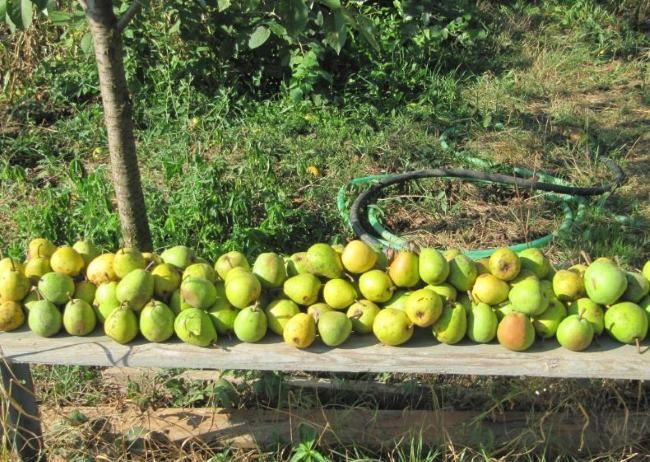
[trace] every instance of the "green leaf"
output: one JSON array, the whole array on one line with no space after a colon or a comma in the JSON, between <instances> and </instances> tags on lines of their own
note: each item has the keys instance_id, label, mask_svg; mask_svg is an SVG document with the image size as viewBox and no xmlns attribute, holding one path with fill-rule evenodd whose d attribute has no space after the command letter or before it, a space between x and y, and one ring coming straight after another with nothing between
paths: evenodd
<instances>
[{"instance_id":1,"label":"green leaf","mask_svg":"<svg viewBox=\"0 0 650 462\"><path fill-rule=\"evenodd\" d=\"M218 10L220 12L224 11L230 7L231 5L231 1L229 0L217 0Z\"/></svg>"},{"instance_id":2,"label":"green leaf","mask_svg":"<svg viewBox=\"0 0 650 462\"><path fill-rule=\"evenodd\" d=\"M341 9L342 6L340 0L320 0L320 3L328 8L332 10L336 10Z\"/></svg>"},{"instance_id":3,"label":"green leaf","mask_svg":"<svg viewBox=\"0 0 650 462\"><path fill-rule=\"evenodd\" d=\"M308 21L309 9L304 0L280 0L278 8L278 12L282 22L289 34L294 37L298 36L306 27Z\"/></svg>"},{"instance_id":4,"label":"green leaf","mask_svg":"<svg viewBox=\"0 0 650 462\"><path fill-rule=\"evenodd\" d=\"M248 45L250 49L254 49L259 47L265 43L271 35L271 31L267 27L263 26L258 26L255 30L251 35L248 41Z\"/></svg>"},{"instance_id":5,"label":"green leaf","mask_svg":"<svg viewBox=\"0 0 650 462\"><path fill-rule=\"evenodd\" d=\"M80 46L83 52L83 53L87 55L91 53L93 49L92 38L90 32L86 32L88 33L85 33L81 40Z\"/></svg>"},{"instance_id":6,"label":"green leaf","mask_svg":"<svg viewBox=\"0 0 650 462\"><path fill-rule=\"evenodd\" d=\"M5 22L5 18L7 11L7 0L0 0L0 22L4 23Z\"/></svg>"},{"instance_id":7,"label":"green leaf","mask_svg":"<svg viewBox=\"0 0 650 462\"><path fill-rule=\"evenodd\" d=\"M341 50L345 44L347 39L347 23L344 15L340 10L336 10L324 16L325 44L326 44L336 51L337 54L340 54Z\"/></svg>"},{"instance_id":8,"label":"green leaf","mask_svg":"<svg viewBox=\"0 0 650 462\"><path fill-rule=\"evenodd\" d=\"M364 39L372 46L375 51L379 51L380 47L375 37L376 30L374 25L370 19L360 14L357 18L358 27L361 34Z\"/></svg>"},{"instance_id":9,"label":"green leaf","mask_svg":"<svg viewBox=\"0 0 650 462\"><path fill-rule=\"evenodd\" d=\"M73 19L71 15L62 11L52 10L51 12L49 9L47 15L51 22L55 24L64 24L69 22Z\"/></svg>"},{"instance_id":10,"label":"green leaf","mask_svg":"<svg viewBox=\"0 0 650 462\"><path fill-rule=\"evenodd\" d=\"M7 14L12 22L16 27L18 29L26 29L31 26L33 13L31 0L8 0L7 5Z\"/></svg>"}]
</instances>

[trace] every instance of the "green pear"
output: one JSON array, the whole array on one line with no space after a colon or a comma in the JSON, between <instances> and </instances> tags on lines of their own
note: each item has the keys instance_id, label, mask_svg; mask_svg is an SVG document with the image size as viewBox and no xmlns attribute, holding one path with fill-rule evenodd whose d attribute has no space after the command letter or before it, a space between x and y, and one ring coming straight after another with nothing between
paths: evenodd
<instances>
[{"instance_id":1,"label":"green pear","mask_svg":"<svg viewBox=\"0 0 650 462\"><path fill-rule=\"evenodd\" d=\"M419 261L419 271L420 277L426 284L433 285L438 285L444 283L450 272L449 263L438 250L431 248L425 248L420 250Z\"/></svg>"},{"instance_id":2,"label":"green pear","mask_svg":"<svg viewBox=\"0 0 650 462\"><path fill-rule=\"evenodd\" d=\"M31 287L31 283L27 276L25 276L22 272L10 270L0 274L0 300L5 301L20 301L26 297L29 292Z\"/></svg>"},{"instance_id":3,"label":"green pear","mask_svg":"<svg viewBox=\"0 0 650 462\"><path fill-rule=\"evenodd\" d=\"M181 279L184 280L191 277L195 277L204 279L208 281L213 284L215 284L217 280L217 274L213 267L209 264L205 262L198 262L190 265L184 270Z\"/></svg>"},{"instance_id":4,"label":"green pear","mask_svg":"<svg viewBox=\"0 0 650 462\"><path fill-rule=\"evenodd\" d=\"M118 283L114 281L106 283L100 284L97 288L95 292L95 296L93 304L97 306L107 301L113 301L117 304L119 304L119 301L116 296L116 291Z\"/></svg>"},{"instance_id":5,"label":"green pear","mask_svg":"<svg viewBox=\"0 0 650 462\"><path fill-rule=\"evenodd\" d=\"M30 307L28 317L28 324L31 331L42 337L50 337L57 334L62 329L62 315L58 308L52 303L45 300L38 301L35 301Z\"/></svg>"},{"instance_id":6,"label":"green pear","mask_svg":"<svg viewBox=\"0 0 650 462\"><path fill-rule=\"evenodd\" d=\"M576 271L570 270L558 270L552 278L553 291L556 297L563 301L573 301L585 296L585 292L583 276Z\"/></svg>"},{"instance_id":7,"label":"green pear","mask_svg":"<svg viewBox=\"0 0 650 462\"><path fill-rule=\"evenodd\" d=\"M344 248L341 257L342 264L346 271L355 274L360 274L372 269L376 263L378 258L378 252L361 240L352 240Z\"/></svg>"},{"instance_id":8,"label":"green pear","mask_svg":"<svg viewBox=\"0 0 650 462\"><path fill-rule=\"evenodd\" d=\"M645 311L648 316L649 321L650 323L650 295L645 297L639 302L639 306Z\"/></svg>"},{"instance_id":9,"label":"green pear","mask_svg":"<svg viewBox=\"0 0 650 462\"><path fill-rule=\"evenodd\" d=\"M587 296L596 303L603 305L610 305L615 303L624 293L627 287L627 278L625 272L621 271L612 261L599 259L593 262L586 270L584 276L584 283Z\"/></svg>"},{"instance_id":10,"label":"green pear","mask_svg":"<svg viewBox=\"0 0 650 462\"><path fill-rule=\"evenodd\" d=\"M644 340L647 334L648 328L648 316L639 306L631 302L621 302L610 307L605 311L604 322L605 328L610 335L619 342L628 344Z\"/></svg>"},{"instance_id":11,"label":"green pear","mask_svg":"<svg viewBox=\"0 0 650 462\"><path fill-rule=\"evenodd\" d=\"M2 301L0 304L0 332L9 332L19 328L25 323L25 314L20 303L13 301Z\"/></svg>"},{"instance_id":12,"label":"green pear","mask_svg":"<svg viewBox=\"0 0 650 462\"><path fill-rule=\"evenodd\" d=\"M516 312L511 303L505 303L495 308L495 312L497 316L497 319L500 321L508 314Z\"/></svg>"},{"instance_id":13,"label":"green pear","mask_svg":"<svg viewBox=\"0 0 650 462\"><path fill-rule=\"evenodd\" d=\"M450 284L444 283L445 284L433 285L429 285L426 287L435 292L443 298L443 301L450 302L452 303L456 301L458 297L458 292L456 288Z\"/></svg>"},{"instance_id":14,"label":"green pear","mask_svg":"<svg viewBox=\"0 0 650 462\"><path fill-rule=\"evenodd\" d=\"M468 337L474 342L479 343L489 343L495 338L497 329L498 322L496 314L492 307L485 303L478 303L472 307L468 315L467 332Z\"/></svg>"},{"instance_id":15,"label":"green pear","mask_svg":"<svg viewBox=\"0 0 650 462\"><path fill-rule=\"evenodd\" d=\"M180 287L181 280L181 276L175 268L175 267L167 263L163 263L155 266L151 272L154 280L154 296L159 299L164 300L169 300L169 298L174 291Z\"/></svg>"},{"instance_id":16,"label":"green pear","mask_svg":"<svg viewBox=\"0 0 650 462\"><path fill-rule=\"evenodd\" d=\"M595 303L588 298L581 298L568 304L567 309L567 313L571 315L579 315L583 318L588 320L592 325L595 334L598 335L602 334L604 327L604 312L603 307Z\"/></svg>"},{"instance_id":17,"label":"green pear","mask_svg":"<svg viewBox=\"0 0 650 462\"><path fill-rule=\"evenodd\" d=\"M131 272L137 269L144 270L146 266L146 263L142 254L139 250L131 248L125 248L118 250L115 254L113 264L113 269L118 278L122 279Z\"/></svg>"},{"instance_id":18,"label":"green pear","mask_svg":"<svg viewBox=\"0 0 650 462\"><path fill-rule=\"evenodd\" d=\"M271 289L281 287L287 278L287 274L284 261L278 254L270 252L260 254L255 261L252 271L259 279L263 287Z\"/></svg>"},{"instance_id":19,"label":"green pear","mask_svg":"<svg viewBox=\"0 0 650 462\"><path fill-rule=\"evenodd\" d=\"M473 300L471 300L469 295L466 293L461 293L457 298L457 302L461 304L464 308L468 316L472 309L476 304Z\"/></svg>"},{"instance_id":20,"label":"green pear","mask_svg":"<svg viewBox=\"0 0 650 462\"><path fill-rule=\"evenodd\" d=\"M518 312L513 312L505 315L501 320L497 328L497 339L499 343L507 349L514 351L524 351L528 349L533 345L535 338L535 330L529 317L525 314Z\"/></svg>"},{"instance_id":21,"label":"green pear","mask_svg":"<svg viewBox=\"0 0 650 462\"><path fill-rule=\"evenodd\" d=\"M176 317L174 323L174 331L179 339L184 342L196 346L207 347L213 344L217 341L217 333L210 317L205 311L197 308L188 308L180 312Z\"/></svg>"},{"instance_id":22,"label":"green pear","mask_svg":"<svg viewBox=\"0 0 650 462\"><path fill-rule=\"evenodd\" d=\"M489 269L489 258L484 258L479 260L478 260L474 263L476 264L477 270L478 275L485 274L491 274L490 270Z\"/></svg>"},{"instance_id":23,"label":"green pear","mask_svg":"<svg viewBox=\"0 0 650 462\"><path fill-rule=\"evenodd\" d=\"M411 323L419 327L428 327L433 325L442 314L443 305L441 297L433 291L427 288L423 288L412 292L407 299L404 311Z\"/></svg>"},{"instance_id":24,"label":"green pear","mask_svg":"<svg viewBox=\"0 0 650 462\"><path fill-rule=\"evenodd\" d=\"M258 307L252 305L241 310L236 317L234 324L234 333L240 341L248 343L254 343L263 339L266 334L268 325L266 314Z\"/></svg>"},{"instance_id":25,"label":"green pear","mask_svg":"<svg viewBox=\"0 0 650 462\"><path fill-rule=\"evenodd\" d=\"M511 281L518 275L521 269L521 262L518 255L515 252L508 248L500 248L493 253L490 257L488 264L491 273L498 278L505 281Z\"/></svg>"},{"instance_id":26,"label":"green pear","mask_svg":"<svg viewBox=\"0 0 650 462\"><path fill-rule=\"evenodd\" d=\"M177 315L182 311L189 308L193 308L183 299L180 288L175 291L171 294L169 301L169 306L172 311Z\"/></svg>"},{"instance_id":27,"label":"green pear","mask_svg":"<svg viewBox=\"0 0 650 462\"><path fill-rule=\"evenodd\" d=\"M488 273L477 276L472 291L472 295L475 300L490 305L496 305L508 299L508 295L510 288L506 282L489 273Z\"/></svg>"},{"instance_id":28,"label":"green pear","mask_svg":"<svg viewBox=\"0 0 650 462\"><path fill-rule=\"evenodd\" d=\"M180 288L182 298L186 303L192 307L206 310L213 305L217 298L217 291L215 285L205 279L196 277L190 277L182 281Z\"/></svg>"},{"instance_id":29,"label":"green pear","mask_svg":"<svg viewBox=\"0 0 650 462\"><path fill-rule=\"evenodd\" d=\"M405 312L394 309L388 308L379 311L376 316L372 327L374 335L382 344L392 346L397 346L407 342L412 336L414 331L414 327Z\"/></svg>"},{"instance_id":30,"label":"green pear","mask_svg":"<svg viewBox=\"0 0 650 462\"><path fill-rule=\"evenodd\" d=\"M393 283L389 276L384 271L378 270L372 270L362 274L359 278L359 288L361 295L372 302L381 303L388 301L392 296L394 289Z\"/></svg>"},{"instance_id":31,"label":"green pear","mask_svg":"<svg viewBox=\"0 0 650 462\"><path fill-rule=\"evenodd\" d=\"M346 309L359 297L353 285L348 281L344 279L332 279L327 281L323 287L323 298L326 304L335 309Z\"/></svg>"},{"instance_id":32,"label":"green pear","mask_svg":"<svg viewBox=\"0 0 650 462\"><path fill-rule=\"evenodd\" d=\"M113 267L115 255L112 253L105 253L94 258L88 265L86 269L86 276L88 280L97 285L107 282L116 281L119 279L114 270Z\"/></svg>"},{"instance_id":33,"label":"green pear","mask_svg":"<svg viewBox=\"0 0 650 462\"><path fill-rule=\"evenodd\" d=\"M67 333L74 336L84 336L89 334L94 331L97 321L95 313L90 305L85 301L77 299L72 299L65 306L62 319L63 325Z\"/></svg>"},{"instance_id":34,"label":"green pear","mask_svg":"<svg viewBox=\"0 0 650 462\"><path fill-rule=\"evenodd\" d=\"M317 322L318 333L322 342L326 345L332 347L338 346L344 343L350 335L352 331L352 322L345 313L338 311L331 311L327 312L322 312Z\"/></svg>"},{"instance_id":35,"label":"green pear","mask_svg":"<svg viewBox=\"0 0 650 462\"><path fill-rule=\"evenodd\" d=\"M350 306L347 311L346 314L351 320L354 332L361 334L367 334L372 332L372 328L376 315L379 313L380 309L376 304L368 300L359 300Z\"/></svg>"},{"instance_id":36,"label":"green pear","mask_svg":"<svg viewBox=\"0 0 650 462\"><path fill-rule=\"evenodd\" d=\"M228 301L224 298L219 297L215 303L207 310L218 334L222 334L224 335L233 332L235 318L239 312L239 310L232 307Z\"/></svg>"},{"instance_id":37,"label":"green pear","mask_svg":"<svg viewBox=\"0 0 650 462\"><path fill-rule=\"evenodd\" d=\"M330 245L323 243L318 243L311 246L307 251L307 264L310 273L330 279L340 278L342 275L343 267L340 256Z\"/></svg>"},{"instance_id":38,"label":"green pear","mask_svg":"<svg viewBox=\"0 0 650 462\"><path fill-rule=\"evenodd\" d=\"M249 306L259 299L262 291L261 283L252 273L242 272L242 273L233 278L229 278L225 286L226 298L234 307L241 309L245 308Z\"/></svg>"},{"instance_id":39,"label":"green pear","mask_svg":"<svg viewBox=\"0 0 650 462\"><path fill-rule=\"evenodd\" d=\"M284 282L283 291L285 295L299 305L304 305L306 306L314 304L318 298L318 296L321 286L320 280L312 274L304 273L289 278Z\"/></svg>"},{"instance_id":40,"label":"green pear","mask_svg":"<svg viewBox=\"0 0 650 462\"><path fill-rule=\"evenodd\" d=\"M551 298L547 309L542 313L533 318L533 326L537 334L542 338L546 339L555 336L560 323L567 315L567 310L562 302L555 298Z\"/></svg>"},{"instance_id":41,"label":"green pear","mask_svg":"<svg viewBox=\"0 0 650 462\"><path fill-rule=\"evenodd\" d=\"M647 295L650 290L650 283L641 273L633 272L626 272L627 287L620 300L629 301L637 304L641 299Z\"/></svg>"},{"instance_id":42,"label":"green pear","mask_svg":"<svg viewBox=\"0 0 650 462\"><path fill-rule=\"evenodd\" d=\"M22 301L23 306L27 313L30 309L32 303L38 301L43 300L43 298L39 292L37 287L32 287L27 295Z\"/></svg>"},{"instance_id":43,"label":"green pear","mask_svg":"<svg viewBox=\"0 0 650 462\"><path fill-rule=\"evenodd\" d=\"M57 248L49 239L43 238L37 238L30 241L28 245L27 258L29 260L36 258L45 258L49 259L54 252L55 252Z\"/></svg>"},{"instance_id":44,"label":"green pear","mask_svg":"<svg viewBox=\"0 0 650 462\"><path fill-rule=\"evenodd\" d=\"M178 245L164 250L160 255L160 257L164 263L174 266L177 270L182 271L194 262L196 258L194 251L186 246Z\"/></svg>"},{"instance_id":45,"label":"green pear","mask_svg":"<svg viewBox=\"0 0 650 462\"><path fill-rule=\"evenodd\" d=\"M407 301L412 291L408 291L403 289L397 289L393 294L391 298L386 302L382 304L383 308L392 308L400 310L405 310Z\"/></svg>"},{"instance_id":46,"label":"green pear","mask_svg":"<svg viewBox=\"0 0 650 462\"><path fill-rule=\"evenodd\" d=\"M642 273L645 278L650 281L650 261L647 261L644 265L642 269Z\"/></svg>"},{"instance_id":47,"label":"green pear","mask_svg":"<svg viewBox=\"0 0 650 462\"><path fill-rule=\"evenodd\" d=\"M333 308L325 303L316 303L311 305L307 309L307 313L314 317L315 321L318 323L323 314L327 312L333 311Z\"/></svg>"},{"instance_id":48,"label":"green pear","mask_svg":"<svg viewBox=\"0 0 650 462\"><path fill-rule=\"evenodd\" d=\"M223 282L224 282L224 288L228 283L228 282L240 276L245 275L252 275L252 273L249 269L242 267L236 267L229 270L227 274ZM260 282L260 286L261 288L261 284Z\"/></svg>"},{"instance_id":49,"label":"green pear","mask_svg":"<svg viewBox=\"0 0 650 462\"><path fill-rule=\"evenodd\" d=\"M43 298L57 305L65 305L71 298L75 291L75 285L73 279L68 275L61 273L52 272L46 274L39 280L38 289Z\"/></svg>"},{"instance_id":50,"label":"green pear","mask_svg":"<svg viewBox=\"0 0 650 462\"><path fill-rule=\"evenodd\" d=\"M116 342L122 344L127 344L133 340L138 334L138 320L133 311L129 308L127 304L124 304L111 312L104 322L104 331L106 335Z\"/></svg>"},{"instance_id":51,"label":"green pear","mask_svg":"<svg viewBox=\"0 0 650 462\"><path fill-rule=\"evenodd\" d=\"M220 256L215 263L215 269L222 280L225 280L227 275L232 268L240 267L250 271L250 266L244 254L238 251L232 251Z\"/></svg>"},{"instance_id":52,"label":"green pear","mask_svg":"<svg viewBox=\"0 0 650 462\"><path fill-rule=\"evenodd\" d=\"M299 252L291 255L287 261L285 261L285 265L288 277L295 276L295 275L309 273L309 268L307 256L307 252Z\"/></svg>"},{"instance_id":53,"label":"green pear","mask_svg":"<svg viewBox=\"0 0 650 462\"><path fill-rule=\"evenodd\" d=\"M549 303L549 299L546 291L544 291L539 280L536 278L527 278L513 285L508 295L508 299L512 305L514 310L530 316L534 316L542 314L547 308Z\"/></svg>"},{"instance_id":54,"label":"green pear","mask_svg":"<svg viewBox=\"0 0 650 462\"><path fill-rule=\"evenodd\" d=\"M94 284L89 281L80 281L76 286L73 298L81 299L92 305L94 301L96 293L97 288Z\"/></svg>"},{"instance_id":55,"label":"green pear","mask_svg":"<svg viewBox=\"0 0 650 462\"><path fill-rule=\"evenodd\" d=\"M400 287L412 288L420 282L419 267L419 259L418 255L410 251L400 251L390 264L388 274L395 286Z\"/></svg>"},{"instance_id":56,"label":"green pear","mask_svg":"<svg viewBox=\"0 0 650 462\"><path fill-rule=\"evenodd\" d=\"M531 247L523 250L518 254L520 261L521 268L530 270L540 279L544 279L550 271L550 262L540 249Z\"/></svg>"},{"instance_id":57,"label":"green pear","mask_svg":"<svg viewBox=\"0 0 650 462\"><path fill-rule=\"evenodd\" d=\"M298 313L290 318L285 325L283 332L283 339L286 344L301 349L308 348L315 341L316 335L316 323L313 317L306 313Z\"/></svg>"},{"instance_id":58,"label":"green pear","mask_svg":"<svg viewBox=\"0 0 650 462\"><path fill-rule=\"evenodd\" d=\"M43 257L37 257L26 261L24 268L24 272L25 276L29 279L32 284L37 284L39 279L45 274L52 272L52 270L49 262L49 258Z\"/></svg>"},{"instance_id":59,"label":"green pear","mask_svg":"<svg viewBox=\"0 0 650 462\"><path fill-rule=\"evenodd\" d=\"M294 301L287 299L277 299L269 303L265 309L268 327L270 330L278 335L282 336L284 328L289 320L301 311L298 306Z\"/></svg>"},{"instance_id":60,"label":"green pear","mask_svg":"<svg viewBox=\"0 0 650 462\"><path fill-rule=\"evenodd\" d=\"M116 288L116 297L120 303L128 303L129 308L138 313L153 296L154 290L154 279L152 274L142 269L135 269L128 273L125 277L121 279Z\"/></svg>"},{"instance_id":61,"label":"green pear","mask_svg":"<svg viewBox=\"0 0 650 462\"><path fill-rule=\"evenodd\" d=\"M75 243L72 247L82 258L84 262L84 266L87 267L89 263L99 255L99 251L91 241L81 240Z\"/></svg>"},{"instance_id":62,"label":"green pear","mask_svg":"<svg viewBox=\"0 0 650 462\"><path fill-rule=\"evenodd\" d=\"M471 289L477 277L477 270L476 266L472 260L464 255L458 255L449 263L450 267L450 272L448 278L448 282L460 291L466 291Z\"/></svg>"},{"instance_id":63,"label":"green pear","mask_svg":"<svg viewBox=\"0 0 650 462\"><path fill-rule=\"evenodd\" d=\"M433 325L433 336L440 342L446 344L454 344L460 342L464 337L467 331L467 316L464 308L459 302L452 305L447 305L443 308L443 312L439 318Z\"/></svg>"},{"instance_id":64,"label":"green pear","mask_svg":"<svg viewBox=\"0 0 650 462\"><path fill-rule=\"evenodd\" d=\"M563 319L560 323L557 330L556 337L561 346L572 351L583 351L591 345L593 339L594 333L593 327L588 320L577 315L570 315Z\"/></svg>"},{"instance_id":65,"label":"green pear","mask_svg":"<svg viewBox=\"0 0 650 462\"><path fill-rule=\"evenodd\" d=\"M155 300L153 300L146 304L140 313L139 320L139 329L143 336L150 342L159 343L166 341L174 334L174 326L175 314L165 303Z\"/></svg>"}]
</instances>

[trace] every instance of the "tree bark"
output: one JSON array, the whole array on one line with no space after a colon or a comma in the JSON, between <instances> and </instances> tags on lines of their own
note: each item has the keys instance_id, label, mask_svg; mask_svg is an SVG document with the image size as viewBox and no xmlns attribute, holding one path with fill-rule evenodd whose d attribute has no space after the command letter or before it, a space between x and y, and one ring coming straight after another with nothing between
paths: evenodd
<instances>
[{"instance_id":1,"label":"tree bark","mask_svg":"<svg viewBox=\"0 0 650 462\"><path fill-rule=\"evenodd\" d=\"M133 132L132 109L124 68L122 39L117 27L117 19L114 14L112 0L86 0L86 16L92 37L99 77L110 154L111 170L125 247L134 247L144 251L152 250L151 234L149 228L136 153L135 139Z\"/></svg>"}]
</instances>

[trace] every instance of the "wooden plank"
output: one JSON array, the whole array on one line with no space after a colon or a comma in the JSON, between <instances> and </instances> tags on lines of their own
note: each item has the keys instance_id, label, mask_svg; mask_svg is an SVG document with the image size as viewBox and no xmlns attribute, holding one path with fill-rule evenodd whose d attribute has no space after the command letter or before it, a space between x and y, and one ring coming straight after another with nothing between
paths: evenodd
<instances>
[{"instance_id":1,"label":"wooden plank","mask_svg":"<svg viewBox=\"0 0 650 462\"><path fill-rule=\"evenodd\" d=\"M240 448L273 448L277 444L295 444L299 442L299 427L306 425L316 430L320 444L325 446L353 444L358 447L386 449L420 440L426 445L439 445L451 441L455 447L484 447L488 450L534 448L545 448L547 454L594 455L600 453L612 453L618 449L638 444L650 436L650 414L617 412L608 414L588 414L508 412L493 416L473 411L421 410L376 410L356 408L341 409L291 410L272 410L246 409L234 410L199 408L192 409L170 408L142 412L132 407L118 409L106 406L44 410L46 427L53 426L73 409L77 409L89 419L90 424L97 419L101 423L104 433L111 435L123 435L133 428L144 428L144 440L154 444L167 443L184 444L188 439Z\"/></svg>"},{"instance_id":2,"label":"wooden plank","mask_svg":"<svg viewBox=\"0 0 650 462\"><path fill-rule=\"evenodd\" d=\"M317 342L307 350L298 350L284 344L278 337L270 336L259 344L247 344L225 339L210 348L199 348L173 341L163 344L154 344L139 340L123 347L97 332L86 337L71 337L63 334L50 339L41 338L24 329L22 331L0 334L0 353L13 362L100 366L183 368L206 369L244 369L290 371L375 372L566 377L630 379L650 379L650 354L644 345L640 355L634 346L618 344L604 337L584 352L572 352L562 348L554 341L538 341L530 351L518 353L509 351L497 344L477 345L466 341L456 345L436 344L428 331L421 331L408 343L400 347L389 347L378 344L373 336L353 336L342 347L330 348Z\"/></svg>"}]
</instances>

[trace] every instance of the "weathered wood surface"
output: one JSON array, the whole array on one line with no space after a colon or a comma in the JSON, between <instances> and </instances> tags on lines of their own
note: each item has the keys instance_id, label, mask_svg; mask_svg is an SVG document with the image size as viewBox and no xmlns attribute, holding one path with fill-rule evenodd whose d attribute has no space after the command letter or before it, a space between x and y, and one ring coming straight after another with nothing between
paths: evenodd
<instances>
[{"instance_id":1,"label":"weathered wood surface","mask_svg":"<svg viewBox=\"0 0 650 462\"><path fill-rule=\"evenodd\" d=\"M618 412L605 414L559 413L532 413L512 411L494 415L473 411L381 410L356 408L307 410L303 409L242 409L236 410L201 408L188 409L174 408L140 411L132 405L121 408L106 406L56 409L43 409L46 432L51 428L63 431L67 427L58 425L72 411L78 411L85 416L96 434L109 439L137 429L144 443L136 446L145 449L147 444L154 446L169 443L182 444L189 440L243 448L271 448L278 444L296 444L300 442L300 425L306 425L314 429L321 445L355 445L359 447L392 448L400 444L407 445L420 440L427 445L439 445L452 440L454 446L482 446L489 450L519 450L545 448L547 455L596 455L602 452L613 455L619 450L636 445L650 436L650 413Z\"/></svg>"},{"instance_id":2,"label":"weathered wood surface","mask_svg":"<svg viewBox=\"0 0 650 462\"><path fill-rule=\"evenodd\" d=\"M163 344L154 344L139 340L125 346L117 344L98 332L86 337L71 337L63 334L50 339L41 338L25 330L0 334L0 354L17 363L30 363L103 366L214 369L245 369L286 371L389 372L448 374L533 376L632 379L650 379L650 353L647 345L642 346L640 355L634 346L618 344L604 337L586 351L577 353L563 349L554 341L538 342L530 351L518 353L509 351L497 344L477 345L467 341L452 346L435 343L429 332L421 331L408 343L400 347L389 347L378 344L373 336L353 336L342 347L330 348L317 342L307 350L298 350L286 345L277 337L271 335L261 343L250 344L224 339L212 348L199 348L173 341Z\"/></svg>"}]
</instances>

